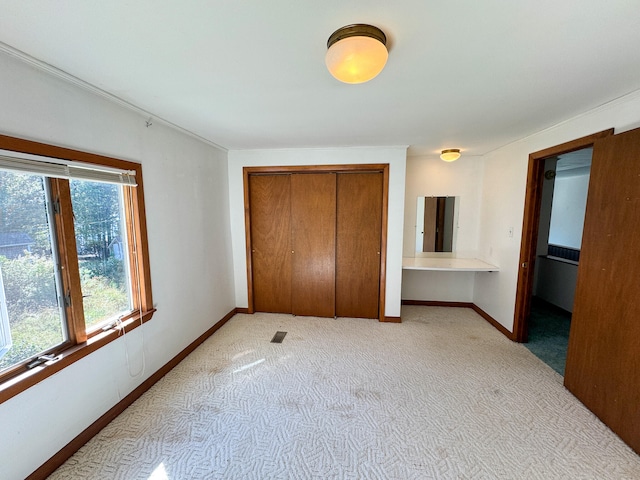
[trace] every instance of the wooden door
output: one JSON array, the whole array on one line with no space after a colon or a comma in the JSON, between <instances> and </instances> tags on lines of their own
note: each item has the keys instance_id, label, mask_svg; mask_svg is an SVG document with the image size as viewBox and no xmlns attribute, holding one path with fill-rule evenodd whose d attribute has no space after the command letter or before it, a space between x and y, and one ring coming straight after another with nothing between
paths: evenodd
<instances>
[{"instance_id":1,"label":"wooden door","mask_svg":"<svg viewBox=\"0 0 640 480\"><path fill-rule=\"evenodd\" d=\"M253 285L253 304L256 311L280 313L292 313L291 292L291 198L290 175L250 175L249 180L250 213Z\"/></svg>"},{"instance_id":2,"label":"wooden door","mask_svg":"<svg viewBox=\"0 0 640 480\"><path fill-rule=\"evenodd\" d=\"M638 275L640 268L640 128L632 131L595 141L594 147L581 253L566 365L565 386L606 424L637 452L640 453L640 283Z\"/></svg>"},{"instance_id":3,"label":"wooden door","mask_svg":"<svg viewBox=\"0 0 640 480\"><path fill-rule=\"evenodd\" d=\"M380 275L383 178L382 173L340 173L337 178L337 219L336 252L336 315L343 317L378 318L379 310Z\"/></svg>"},{"instance_id":4,"label":"wooden door","mask_svg":"<svg viewBox=\"0 0 640 480\"><path fill-rule=\"evenodd\" d=\"M328 317L335 317L335 288L336 188L336 173L325 173L313 174L301 173L291 175L291 209L292 255L292 313L296 315L308 315Z\"/></svg>"},{"instance_id":5,"label":"wooden door","mask_svg":"<svg viewBox=\"0 0 640 480\"><path fill-rule=\"evenodd\" d=\"M436 227L435 252L441 252L445 251L444 248L445 217L446 201L447 197L437 197L436 218Z\"/></svg>"},{"instance_id":6,"label":"wooden door","mask_svg":"<svg viewBox=\"0 0 640 480\"><path fill-rule=\"evenodd\" d=\"M423 238L423 252L435 252L437 209L437 197L425 197L424 206L424 215Z\"/></svg>"}]
</instances>

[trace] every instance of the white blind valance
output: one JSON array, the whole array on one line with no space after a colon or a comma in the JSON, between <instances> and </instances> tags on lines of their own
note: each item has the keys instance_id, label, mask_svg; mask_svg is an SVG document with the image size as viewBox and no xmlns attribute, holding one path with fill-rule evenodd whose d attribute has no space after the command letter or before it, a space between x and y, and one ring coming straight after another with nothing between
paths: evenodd
<instances>
[{"instance_id":1,"label":"white blind valance","mask_svg":"<svg viewBox=\"0 0 640 480\"><path fill-rule=\"evenodd\" d=\"M132 186L137 186L134 170L126 170L91 164L87 164L48 157L43 157L27 154L20 154L16 152L9 152L0 150L0 170L4 170L41 175L54 178L75 179Z\"/></svg>"}]
</instances>

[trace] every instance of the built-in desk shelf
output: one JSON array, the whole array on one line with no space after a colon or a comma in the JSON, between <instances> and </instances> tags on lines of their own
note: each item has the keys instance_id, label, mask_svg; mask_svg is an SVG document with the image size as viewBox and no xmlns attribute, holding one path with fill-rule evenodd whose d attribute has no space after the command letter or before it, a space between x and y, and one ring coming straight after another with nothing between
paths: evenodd
<instances>
[{"instance_id":1,"label":"built-in desk shelf","mask_svg":"<svg viewBox=\"0 0 640 480\"><path fill-rule=\"evenodd\" d=\"M485 272L499 271L498 267L475 258L446 258L424 257L403 257L403 270L450 271Z\"/></svg>"}]
</instances>

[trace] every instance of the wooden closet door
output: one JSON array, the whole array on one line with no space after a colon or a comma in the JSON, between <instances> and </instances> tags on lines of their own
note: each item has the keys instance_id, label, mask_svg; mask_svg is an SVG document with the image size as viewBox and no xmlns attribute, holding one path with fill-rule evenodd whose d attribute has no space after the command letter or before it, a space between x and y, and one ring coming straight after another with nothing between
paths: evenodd
<instances>
[{"instance_id":1,"label":"wooden closet door","mask_svg":"<svg viewBox=\"0 0 640 480\"><path fill-rule=\"evenodd\" d=\"M638 272L640 267L640 129L596 140L594 147L575 298L566 364L565 386L606 424L636 451L640 453L640 303Z\"/></svg>"},{"instance_id":2,"label":"wooden closet door","mask_svg":"<svg viewBox=\"0 0 640 480\"><path fill-rule=\"evenodd\" d=\"M289 175L251 175L249 179L251 238L252 254L253 292L254 310L263 312L292 313L291 294L291 191Z\"/></svg>"},{"instance_id":3,"label":"wooden closet door","mask_svg":"<svg viewBox=\"0 0 640 480\"><path fill-rule=\"evenodd\" d=\"M336 224L336 173L309 174L291 174L291 212L293 253L292 258L292 313L296 315L305 315L329 317L335 316L335 246Z\"/></svg>"},{"instance_id":4,"label":"wooden closet door","mask_svg":"<svg viewBox=\"0 0 640 480\"><path fill-rule=\"evenodd\" d=\"M343 317L378 318L379 310L381 229L382 219L383 173L339 173L337 184L337 230L336 263L336 315Z\"/></svg>"}]
</instances>

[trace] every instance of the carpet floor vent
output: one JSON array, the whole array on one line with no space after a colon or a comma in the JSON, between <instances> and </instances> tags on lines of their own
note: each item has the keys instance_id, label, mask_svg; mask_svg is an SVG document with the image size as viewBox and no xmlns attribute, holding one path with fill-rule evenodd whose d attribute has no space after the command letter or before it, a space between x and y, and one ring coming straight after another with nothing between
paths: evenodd
<instances>
[{"instance_id":1,"label":"carpet floor vent","mask_svg":"<svg viewBox=\"0 0 640 480\"><path fill-rule=\"evenodd\" d=\"M287 332L278 331L274 336L271 341L271 343L282 343L285 336L286 336Z\"/></svg>"}]
</instances>

